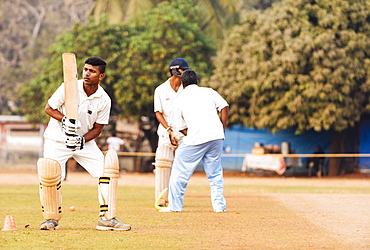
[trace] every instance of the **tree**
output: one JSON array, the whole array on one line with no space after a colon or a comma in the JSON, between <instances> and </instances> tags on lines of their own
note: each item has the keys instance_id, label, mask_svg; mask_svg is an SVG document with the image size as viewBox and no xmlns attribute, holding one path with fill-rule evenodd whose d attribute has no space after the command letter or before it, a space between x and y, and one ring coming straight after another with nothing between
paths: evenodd
<instances>
[{"instance_id":1,"label":"tree","mask_svg":"<svg viewBox=\"0 0 370 250\"><path fill-rule=\"evenodd\" d=\"M19 93L23 83L28 85L29 79L33 78L33 73L32 69L39 70L40 61L45 55L45 49L53 42L56 35L64 30L72 27L73 23L77 21L82 22L86 21L86 14L88 6L94 0L86 0L82 3L78 1L68 1L52 0L48 1L38 0L8 1L4 0L0 0L0 34L2 41L0 44L0 114L19 114L18 106L21 105L19 95L13 93Z\"/></svg>"},{"instance_id":2,"label":"tree","mask_svg":"<svg viewBox=\"0 0 370 250\"><path fill-rule=\"evenodd\" d=\"M198 11L195 9L189 11L191 4L181 4L177 1L171 2L164 2L160 4L155 8L146 12L134 25L133 29L136 31L136 35L131 36L129 45L123 53L116 70L121 74L121 80L116 83L115 88L118 103L123 107L122 115L131 115L136 114L149 115L153 114L153 95L155 87L166 80L169 75L168 66L171 60L177 57L183 57L188 61L192 68L198 71L200 76L209 76L212 68L210 59L215 53L215 44L205 36L198 27L197 20Z\"/></svg>"},{"instance_id":3,"label":"tree","mask_svg":"<svg viewBox=\"0 0 370 250\"><path fill-rule=\"evenodd\" d=\"M157 3L162 1L154 0L143 0L139 1L135 0L97 0L91 11L91 15L93 16L96 23L99 23L100 19L102 15L106 15L108 18L108 24L116 24L130 19L134 16L138 16L142 10L148 10L154 8Z\"/></svg>"},{"instance_id":4,"label":"tree","mask_svg":"<svg viewBox=\"0 0 370 250\"><path fill-rule=\"evenodd\" d=\"M239 16L240 6L246 7L250 5L244 3L250 1L233 0L194 0L192 5L189 9L190 13L195 6L202 10L202 15L199 15L198 21L201 28L206 35L214 41L216 41L223 38L228 30L239 21ZM127 21L133 17L139 17L140 20L143 15L144 17L143 11L151 10L163 2L170 2L172 1L160 0L144 0L140 1L134 0L97 0L93 9L92 12L95 21L98 22L102 14L106 14L110 24L118 23L123 21ZM174 8L179 8L184 3L182 3ZM251 0L250 2L254 3L255 1ZM263 1L257 1L258 2L264 2Z\"/></svg>"},{"instance_id":5,"label":"tree","mask_svg":"<svg viewBox=\"0 0 370 250\"><path fill-rule=\"evenodd\" d=\"M106 73L107 77L103 80L102 85L111 97L114 98L113 87L112 82L118 78L114 68L118 56L121 52L121 48L127 45L127 36L132 34L129 27L125 25L108 25L106 20L102 19L102 21L99 25L89 22L83 26L76 22L72 30L66 32L57 38L57 42L52 44L48 50L48 56L43 61L42 69L36 77L27 85L23 87L21 94L24 105L23 104L22 111L30 122L40 122L45 123L48 118L44 113L44 107L48 99L57 88L63 82L62 62L61 55L65 52L72 52L76 54L79 72L79 77L81 77L82 68L87 57L97 55L106 60L109 66ZM113 109L117 107L113 106Z\"/></svg>"},{"instance_id":6,"label":"tree","mask_svg":"<svg viewBox=\"0 0 370 250\"><path fill-rule=\"evenodd\" d=\"M0 114L22 114L18 108L21 104L21 99L13 93L19 93L22 86L27 84L40 70L43 58L48 55L46 50L59 34L72 28L76 21L83 26L89 15L93 15L95 22L98 23L102 14L106 14L109 24L120 23L140 14L142 10L152 9L163 1L155 0L143 0L139 1L127 0L87 0L81 1L61 0L32 0L14 1L0 0L0 33L2 40L0 47ZM222 0L214 1L194 0L194 6L201 8L203 14L198 16L200 25L207 35L213 38L225 33L238 19L240 9L263 8L269 5L274 0Z\"/></svg>"},{"instance_id":7,"label":"tree","mask_svg":"<svg viewBox=\"0 0 370 250\"><path fill-rule=\"evenodd\" d=\"M370 34L370 1L340 0L327 1L321 0L286 0L265 11L255 11L245 16L243 23L232 31L214 61L216 69L208 84L218 89L230 103L230 124L242 123L249 127L266 128L274 132L294 127L297 134L313 129L319 131L333 129L340 134L356 125L360 120L362 115L370 111L369 95L370 91L369 65L370 42L368 38ZM333 175L339 173L337 168L331 165L329 173ZM332 147L332 152L343 150L339 147Z\"/></svg>"},{"instance_id":8,"label":"tree","mask_svg":"<svg viewBox=\"0 0 370 250\"><path fill-rule=\"evenodd\" d=\"M187 59L192 68L198 71L200 76L209 76L212 70L211 57L215 55L215 45L201 31L198 25L198 13L196 8L191 8L191 2L185 4L179 0L168 2L163 2L153 9L148 11L138 22L134 23L129 21L118 24L108 24L107 19L103 17L98 25L91 21L85 25L76 24L72 30L64 33L48 50L49 56L44 62L42 71L23 89L22 94L24 104L23 111L31 122L46 122L47 118L44 114L43 109L48 99L51 95L62 82L62 76L61 53L66 52L72 52L76 54L79 69L81 69L86 58L93 55L98 56L106 60L108 65L106 75L102 84L112 98L114 110L112 110L113 118L117 115L134 118L139 121L142 116L150 117L155 120L153 108L154 90L157 86L166 80L169 75L168 68L170 61L177 57L182 57ZM157 136L154 129L148 136L153 152L155 151Z\"/></svg>"}]
</instances>

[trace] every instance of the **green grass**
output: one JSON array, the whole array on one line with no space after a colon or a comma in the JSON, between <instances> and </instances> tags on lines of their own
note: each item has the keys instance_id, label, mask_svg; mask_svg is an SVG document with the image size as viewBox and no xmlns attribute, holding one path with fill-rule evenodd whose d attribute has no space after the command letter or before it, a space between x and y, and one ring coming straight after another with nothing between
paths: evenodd
<instances>
[{"instance_id":1,"label":"green grass","mask_svg":"<svg viewBox=\"0 0 370 250\"><path fill-rule=\"evenodd\" d=\"M193 249L244 249L248 244L243 237L248 237L248 233L244 231L251 223L255 222L255 234L268 233L263 222L270 217L263 213L272 211L268 202L259 196L268 193L365 194L369 194L370 190L361 186L357 187L278 186L268 185L230 185L225 187L225 194L228 204L228 213L214 214L211 208L208 186L189 186L185 198L184 213L160 213L153 207L154 197L154 187L130 187L120 186L118 190L119 194L117 205L117 216L132 225L132 230L125 232L103 232L95 230L99 208L96 186L84 186L64 185L62 190L63 194L63 216L60 222L60 230L50 231L39 231L39 224L44 220L41 213L38 189L38 185L25 185L23 186L0 186L0 198L1 202L0 225L3 226L5 215L14 215L18 231L11 232L0 231L0 249ZM287 226L281 234L277 232L275 237L283 237L290 229L292 234L296 233L296 225ZM70 212L68 208L73 205L77 208L75 212ZM273 209L284 211L277 203ZM261 202L260 207L255 207L255 202ZM287 217L295 217L287 213Z\"/></svg>"}]
</instances>

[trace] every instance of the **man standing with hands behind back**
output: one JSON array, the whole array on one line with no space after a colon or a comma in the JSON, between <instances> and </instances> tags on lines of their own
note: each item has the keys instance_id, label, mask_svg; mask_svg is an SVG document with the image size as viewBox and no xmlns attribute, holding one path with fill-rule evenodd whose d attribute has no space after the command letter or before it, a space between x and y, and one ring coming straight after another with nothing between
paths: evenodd
<instances>
[{"instance_id":1,"label":"man standing with hands behind back","mask_svg":"<svg viewBox=\"0 0 370 250\"><path fill-rule=\"evenodd\" d=\"M182 142L176 151L169 187L169 206L160 210L160 212L181 212L183 208L183 200L188 182L197 165L202 161L206 175L210 182L212 207L214 212L226 212L226 202L223 193L224 186L223 173L221 162L221 156L224 138L224 133L228 118L228 103L217 92L210 88L199 87L196 73L192 70L187 70L181 74L181 79L184 89L175 101L175 105L173 115L173 119L176 128L185 135ZM221 117L219 117L217 111L221 112Z\"/></svg>"}]
</instances>

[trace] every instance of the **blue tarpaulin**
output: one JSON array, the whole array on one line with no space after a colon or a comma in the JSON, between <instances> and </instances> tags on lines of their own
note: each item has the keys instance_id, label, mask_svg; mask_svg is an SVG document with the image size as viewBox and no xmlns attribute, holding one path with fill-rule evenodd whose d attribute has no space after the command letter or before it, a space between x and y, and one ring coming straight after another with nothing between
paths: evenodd
<instances>
[{"instance_id":1,"label":"blue tarpaulin","mask_svg":"<svg viewBox=\"0 0 370 250\"><path fill-rule=\"evenodd\" d=\"M359 153L362 154L369 154L370 152L370 120L364 120L361 122L360 131L360 138ZM363 172L370 172L370 158L368 157L360 157L358 162L360 171L363 170Z\"/></svg>"},{"instance_id":2,"label":"blue tarpaulin","mask_svg":"<svg viewBox=\"0 0 370 250\"><path fill-rule=\"evenodd\" d=\"M318 132L312 131L308 131L300 135L294 135L294 129L286 130L274 133L264 129L261 130L248 128L244 126L236 125L231 128L226 130L225 134L226 138L224 144L224 155L231 154L244 154L251 153L255 143L259 143L264 146L269 145L279 145L280 148L282 142L289 142L291 150L295 150L295 153L304 154L310 154L314 152L317 145L321 146L325 153L329 153L329 149L333 134L333 131ZM243 157L222 157L222 163L224 170L241 170L243 162Z\"/></svg>"}]
</instances>

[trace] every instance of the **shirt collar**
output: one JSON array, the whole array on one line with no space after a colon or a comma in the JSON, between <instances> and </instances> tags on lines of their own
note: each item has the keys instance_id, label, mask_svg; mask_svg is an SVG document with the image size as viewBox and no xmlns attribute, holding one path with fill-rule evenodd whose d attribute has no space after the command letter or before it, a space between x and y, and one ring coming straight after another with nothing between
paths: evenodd
<instances>
[{"instance_id":1,"label":"shirt collar","mask_svg":"<svg viewBox=\"0 0 370 250\"><path fill-rule=\"evenodd\" d=\"M200 87L196 84L192 84L188 85L185 89L185 90L188 89L196 87Z\"/></svg>"},{"instance_id":2,"label":"shirt collar","mask_svg":"<svg viewBox=\"0 0 370 250\"><path fill-rule=\"evenodd\" d=\"M172 78L170 78L164 83L166 84L166 88L171 90L174 91L171 86L170 79ZM178 91L176 92L178 93L182 91L183 90L183 86L182 83L179 87Z\"/></svg>"},{"instance_id":3,"label":"shirt collar","mask_svg":"<svg viewBox=\"0 0 370 250\"><path fill-rule=\"evenodd\" d=\"M103 88L99 85L97 91L93 94L86 98L90 99L97 98L98 98L102 96L104 92ZM78 83L79 83L78 86L78 90L84 94L86 97L86 94L83 88L83 80L79 80Z\"/></svg>"}]
</instances>

